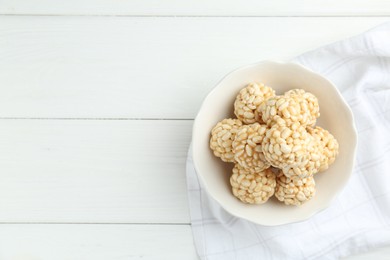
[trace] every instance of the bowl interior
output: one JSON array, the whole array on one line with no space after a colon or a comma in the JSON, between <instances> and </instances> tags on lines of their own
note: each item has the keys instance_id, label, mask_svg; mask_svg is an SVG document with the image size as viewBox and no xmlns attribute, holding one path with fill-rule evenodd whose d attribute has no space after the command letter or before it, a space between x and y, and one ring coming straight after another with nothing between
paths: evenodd
<instances>
[{"instance_id":1,"label":"bowl interior","mask_svg":"<svg viewBox=\"0 0 390 260\"><path fill-rule=\"evenodd\" d=\"M351 111L335 87L327 80L321 76L299 65L291 63L264 62L239 69L227 75L206 98L195 120L193 132L193 157L196 170L208 193L216 200L229 212L234 215L262 225L279 225L303 220L308 218L315 213L327 207L335 196L345 185L352 171L357 141L355 128ZM274 197L264 204L260 205L248 205L242 203L232 195L229 180L233 164L225 163L213 155L209 147L210 131L216 123L225 118L234 117L233 110L233 103L238 92L250 82L261 82L273 88L277 94L282 94L290 89L301 88L314 94L319 101L321 115L316 124L331 132L339 142L339 154L335 162L327 171L315 175L316 187L316 196L310 201L299 207L287 206L280 202Z\"/></svg>"}]
</instances>

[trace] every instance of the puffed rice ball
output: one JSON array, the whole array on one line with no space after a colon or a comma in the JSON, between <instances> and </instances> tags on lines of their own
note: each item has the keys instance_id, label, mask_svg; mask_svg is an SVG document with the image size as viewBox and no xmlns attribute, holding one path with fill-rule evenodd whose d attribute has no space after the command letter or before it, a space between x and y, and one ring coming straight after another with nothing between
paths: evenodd
<instances>
[{"instance_id":1,"label":"puffed rice ball","mask_svg":"<svg viewBox=\"0 0 390 260\"><path fill-rule=\"evenodd\" d=\"M263 170L270 167L270 164L266 161L263 153L261 144L265 135L266 130L266 126L257 123L250 125L244 125L239 128L235 138L232 144L235 161L242 167L246 169L251 169L256 172L264 171Z\"/></svg>"},{"instance_id":2,"label":"puffed rice ball","mask_svg":"<svg viewBox=\"0 0 390 260\"><path fill-rule=\"evenodd\" d=\"M326 130L318 126L314 127L316 128L309 127L308 126L307 131L315 138L320 142L322 150L322 155L320 161L320 166L319 171L323 171L327 169L335 160L336 156L338 155L339 147L338 141L335 138L335 137Z\"/></svg>"},{"instance_id":3,"label":"puffed rice ball","mask_svg":"<svg viewBox=\"0 0 390 260\"><path fill-rule=\"evenodd\" d=\"M230 179L233 194L244 203L253 204L260 204L264 203L274 194L276 185L276 178L273 172L269 169L256 173L252 171L244 169L239 165L237 163L233 169L233 174Z\"/></svg>"},{"instance_id":4,"label":"puffed rice ball","mask_svg":"<svg viewBox=\"0 0 390 260\"><path fill-rule=\"evenodd\" d=\"M234 112L238 119L239 119L246 124L251 124L257 122L261 123L261 113L259 119L259 113L255 113L256 110L260 105L263 101L270 97L275 95L275 91L271 88L261 83L251 83L244 88L240 90L239 94L238 94L234 103Z\"/></svg>"},{"instance_id":5,"label":"puffed rice ball","mask_svg":"<svg viewBox=\"0 0 390 260\"><path fill-rule=\"evenodd\" d=\"M307 153L308 157L305 160L302 165L295 167L291 167L290 165L286 165L282 170L284 175L288 177L293 177L295 176L301 178L305 178L311 176L315 174L320 171L321 165L321 159L323 155L323 151L322 144L316 139L310 136L309 137L310 141L307 145Z\"/></svg>"},{"instance_id":6,"label":"puffed rice ball","mask_svg":"<svg viewBox=\"0 0 390 260\"><path fill-rule=\"evenodd\" d=\"M313 139L307 132L305 128L296 122L290 127L283 125L275 124L267 131L262 143L262 151L267 161L273 166L282 169L286 167L303 167L309 159L308 148Z\"/></svg>"},{"instance_id":7,"label":"puffed rice ball","mask_svg":"<svg viewBox=\"0 0 390 260\"><path fill-rule=\"evenodd\" d=\"M287 205L293 205L298 206L311 199L315 194L315 182L313 176L301 179L296 177L292 178L287 177L283 175L283 176L277 178L276 180L277 186L276 184L275 195L278 200L283 202Z\"/></svg>"},{"instance_id":8,"label":"puffed rice ball","mask_svg":"<svg viewBox=\"0 0 390 260\"><path fill-rule=\"evenodd\" d=\"M234 162L234 154L232 150L232 143L235 137L238 130L242 125L241 121L237 119L225 119L219 122L218 122L216 126L212 129L211 134L210 143L210 147L213 151L215 156L220 157L223 161L228 162Z\"/></svg>"},{"instance_id":9,"label":"puffed rice ball","mask_svg":"<svg viewBox=\"0 0 390 260\"><path fill-rule=\"evenodd\" d=\"M278 123L284 122L285 125L290 126L296 122L304 126L308 125L311 121L311 115L306 104L301 107L301 103L307 103L302 96L294 95L288 96L282 95L284 96L275 96L269 98L265 101L258 107L258 111L262 114L262 119L268 126L272 126L273 124Z\"/></svg>"},{"instance_id":10,"label":"puffed rice ball","mask_svg":"<svg viewBox=\"0 0 390 260\"><path fill-rule=\"evenodd\" d=\"M291 90L286 92L284 95L289 97L294 96L300 96L304 98L304 102L300 102L301 107L301 111L309 111L309 117L307 123L307 125L311 126L315 124L316 123L316 119L320 116L318 99L311 93L306 91L302 89L293 89Z\"/></svg>"}]
</instances>

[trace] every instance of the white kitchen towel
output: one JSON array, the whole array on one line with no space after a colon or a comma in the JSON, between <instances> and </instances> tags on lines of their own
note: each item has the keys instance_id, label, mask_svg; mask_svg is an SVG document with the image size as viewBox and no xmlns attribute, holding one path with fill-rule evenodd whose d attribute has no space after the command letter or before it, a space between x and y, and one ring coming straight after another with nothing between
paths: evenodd
<instances>
[{"instance_id":1,"label":"white kitchen towel","mask_svg":"<svg viewBox=\"0 0 390 260\"><path fill-rule=\"evenodd\" d=\"M294 61L303 65L325 76L336 84L353 111L358 132L359 143L355 167L351 178L346 187L330 207L304 222L272 227L261 226L235 217L226 212L219 204L210 197L199 182L192 161L191 152L189 153L187 163L187 178L193 236L198 254L203 259L215 260L244 259L334 259L369 250L373 248L390 245L390 23L386 23L358 36L320 48L297 57Z\"/></svg>"}]
</instances>

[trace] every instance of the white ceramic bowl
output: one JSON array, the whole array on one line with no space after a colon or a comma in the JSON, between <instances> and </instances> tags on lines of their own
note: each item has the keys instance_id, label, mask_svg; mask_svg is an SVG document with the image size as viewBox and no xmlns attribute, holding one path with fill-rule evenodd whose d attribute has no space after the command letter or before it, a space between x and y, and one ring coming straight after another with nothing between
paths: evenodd
<instances>
[{"instance_id":1,"label":"white ceramic bowl","mask_svg":"<svg viewBox=\"0 0 390 260\"><path fill-rule=\"evenodd\" d=\"M265 61L256 64L243 67L228 74L206 97L195 120L192 139L194 164L198 175L208 193L226 210L233 215L258 224L270 226L290 223L305 220L329 206L332 201L340 192L346 184L352 172L357 144L357 135L352 113L350 109L337 89L331 82L322 76L300 65L288 63ZM276 94L282 94L289 89L301 88L314 94L319 100L321 117L316 121L318 125L328 130L335 136L339 143L339 154L334 164L331 165L327 171L319 173L315 176L316 186L316 194L313 199L299 207L285 205L277 201L275 197L271 198L267 203L260 205L248 205L241 202L232 195L231 188L229 181L233 164L222 162L219 158L215 157L209 147L210 131L216 123L225 118L234 117L233 110L233 104L238 91L251 82L262 82L276 90Z\"/></svg>"}]
</instances>

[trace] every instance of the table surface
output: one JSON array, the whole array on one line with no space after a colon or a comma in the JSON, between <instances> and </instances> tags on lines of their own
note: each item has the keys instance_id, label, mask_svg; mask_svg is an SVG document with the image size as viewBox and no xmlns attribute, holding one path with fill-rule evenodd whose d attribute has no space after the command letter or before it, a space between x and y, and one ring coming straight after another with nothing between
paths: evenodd
<instances>
[{"instance_id":1,"label":"table surface","mask_svg":"<svg viewBox=\"0 0 390 260\"><path fill-rule=\"evenodd\" d=\"M0 5L0 157L0 259L64 260L151 259L197 259L191 232L185 178L185 159L191 136L191 126L202 99L225 74L237 67L265 59L288 60L301 53L362 32L390 19L390 2L385 0L315 0L235 1L231 0L203 1L190 0L146 1L73 0L63 1L41 0L1 0ZM348 259L389 259L390 248L384 248Z\"/></svg>"}]
</instances>

